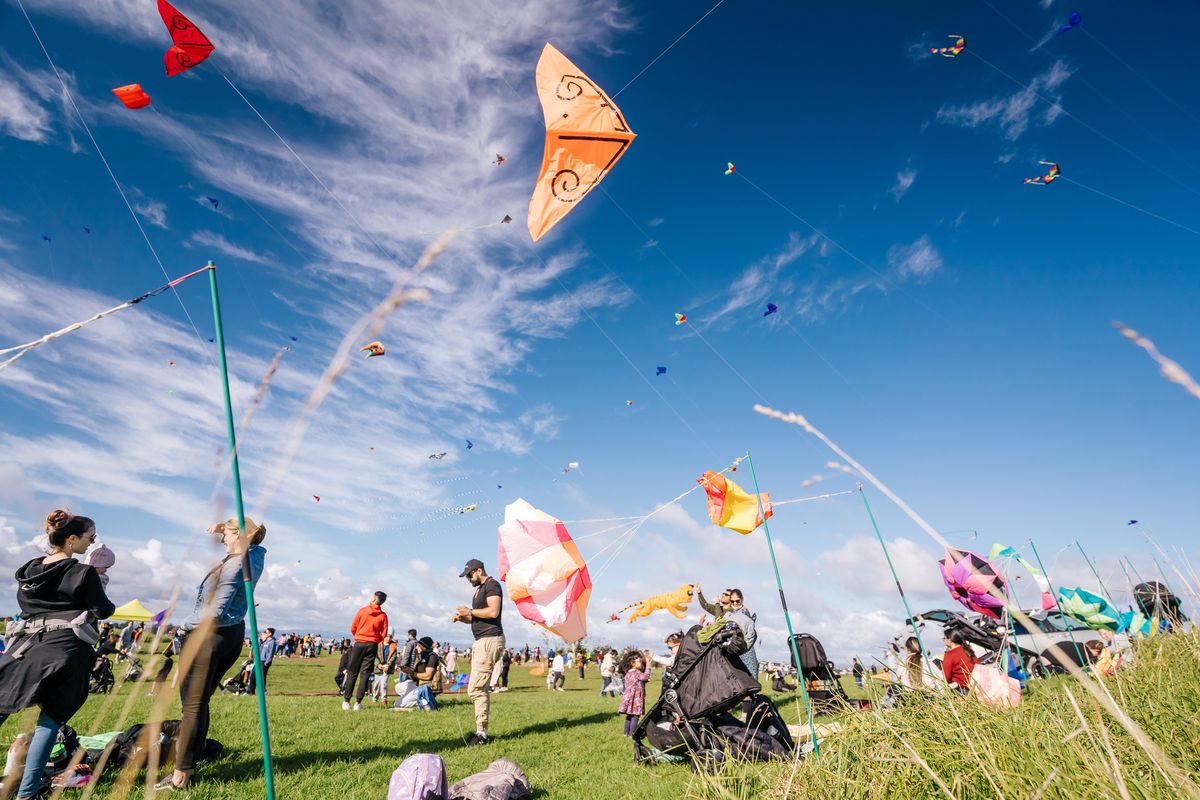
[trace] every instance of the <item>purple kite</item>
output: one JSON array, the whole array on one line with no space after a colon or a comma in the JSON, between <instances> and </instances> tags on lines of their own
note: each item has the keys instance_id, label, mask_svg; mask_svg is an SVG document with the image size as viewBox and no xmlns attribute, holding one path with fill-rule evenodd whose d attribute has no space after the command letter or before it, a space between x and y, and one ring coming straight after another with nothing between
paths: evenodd
<instances>
[{"instance_id":1,"label":"purple kite","mask_svg":"<svg viewBox=\"0 0 1200 800\"><path fill-rule=\"evenodd\" d=\"M999 620L1005 603L991 593L993 589L1001 596L1007 596L1007 588L1003 577L986 559L968 551L947 548L945 559L939 561L942 577L952 596L968 609Z\"/></svg>"}]
</instances>

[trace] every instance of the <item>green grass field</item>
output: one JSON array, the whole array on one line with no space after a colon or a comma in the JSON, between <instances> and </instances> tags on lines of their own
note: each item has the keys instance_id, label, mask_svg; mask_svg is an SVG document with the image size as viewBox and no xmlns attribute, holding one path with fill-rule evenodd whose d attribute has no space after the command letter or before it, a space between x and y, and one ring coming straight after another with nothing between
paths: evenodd
<instances>
[{"instance_id":1,"label":"green grass field","mask_svg":"<svg viewBox=\"0 0 1200 800\"><path fill-rule=\"evenodd\" d=\"M508 757L526 769L538 798L822 798L1148 798L1200 797L1194 782L1200 770L1200 637L1188 634L1139 642L1135 664L1102 684L1162 752L1156 761L1075 680L1063 677L1034 683L1018 710L1003 712L986 709L973 698L915 697L896 710L849 713L837 719L842 728L825 740L819 758L772 764L732 765L716 776L695 775L684 765L636 766L613 699L598 697L599 679L594 669L581 681L571 674L564 693L546 692L543 679L514 666L510 691L493 696L492 744L470 749L461 744L473 731L473 709L466 695L444 695L439 713L393 712L369 704L359 712L343 712L332 682L335 658L278 660L270 675L270 718L279 798L383 799L391 772L404 757L422 751L444 756L451 782L486 767L495 757ZM188 797L227 800L264 797L256 704L253 696L215 696L211 735L232 752L222 761L201 765ZM72 722L80 733L119 729L148 718L152 707L144 686L126 685L110 696L94 696ZM138 797L143 789L126 790L113 775L107 775L92 796L99 798ZM800 721L800 705L791 697L777 699L790 723ZM173 696L165 717L178 717L178 701ZM650 684L652 700L657 694L657 678ZM862 696L847 678L850 694Z\"/></svg>"}]
</instances>

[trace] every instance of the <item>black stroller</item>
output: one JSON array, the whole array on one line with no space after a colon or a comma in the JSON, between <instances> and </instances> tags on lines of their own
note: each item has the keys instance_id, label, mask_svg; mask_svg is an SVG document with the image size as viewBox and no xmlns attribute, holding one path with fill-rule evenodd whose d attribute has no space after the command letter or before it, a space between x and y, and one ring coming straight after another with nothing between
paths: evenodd
<instances>
[{"instance_id":1,"label":"black stroller","mask_svg":"<svg viewBox=\"0 0 1200 800\"><path fill-rule=\"evenodd\" d=\"M141 662L130 654L124 657L128 661L128 666L125 672L123 680L127 682L130 681L137 681L141 676L144 668Z\"/></svg>"},{"instance_id":2,"label":"black stroller","mask_svg":"<svg viewBox=\"0 0 1200 800\"><path fill-rule=\"evenodd\" d=\"M786 758L796 753L796 746L774 703L760 694L761 686L737 657L747 649L741 629L731 621L704 645L698 641L699 626L694 626L684 636L671 669L664 674L662 696L642 717L633 735L637 763L689 760L694 770L721 763L727 756L747 760L765 760L776 757ZM752 709L745 720L737 719L728 712L749 697Z\"/></svg>"},{"instance_id":3,"label":"black stroller","mask_svg":"<svg viewBox=\"0 0 1200 800\"><path fill-rule=\"evenodd\" d=\"M111 661L107 656L98 656L92 671L88 689L89 693L109 693L115 684L115 677Z\"/></svg>"},{"instance_id":4,"label":"black stroller","mask_svg":"<svg viewBox=\"0 0 1200 800\"><path fill-rule=\"evenodd\" d=\"M792 641L795 647L792 657L792 666L797 669L806 688L815 714L826 715L838 712L852 706L858 707L862 705L861 701L852 701L846 693L835 670L833 662L827 658L823 646L815 636L807 633L795 634ZM799 654L800 663L796 665L796 653Z\"/></svg>"},{"instance_id":5,"label":"black stroller","mask_svg":"<svg viewBox=\"0 0 1200 800\"><path fill-rule=\"evenodd\" d=\"M1134 587L1133 592L1138 609L1147 617L1160 619L1166 626L1167 630L1178 629L1188 620L1181 610L1181 600L1171 592L1166 585L1157 581L1143 582Z\"/></svg>"}]
</instances>

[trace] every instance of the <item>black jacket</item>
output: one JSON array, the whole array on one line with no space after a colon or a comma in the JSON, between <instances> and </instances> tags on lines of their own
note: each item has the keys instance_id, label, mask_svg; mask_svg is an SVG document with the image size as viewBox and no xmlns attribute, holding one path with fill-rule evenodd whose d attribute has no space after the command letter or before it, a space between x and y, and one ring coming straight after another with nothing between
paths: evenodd
<instances>
[{"instance_id":1,"label":"black jacket","mask_svg":"<svg viewBox=\"0 0 1200 800\"><path fill-rule=\"evenodd\" d=\"M27 619L37 615L50 613L88 610L98 619L106 619L114 613L115 606L106 595L98 573L92 566L81 563L72 557L46 565L40 557L26 563L17 570L15 577L18 583L17 601L21 609L21 617Z\"/></svg>"}]
</instances>

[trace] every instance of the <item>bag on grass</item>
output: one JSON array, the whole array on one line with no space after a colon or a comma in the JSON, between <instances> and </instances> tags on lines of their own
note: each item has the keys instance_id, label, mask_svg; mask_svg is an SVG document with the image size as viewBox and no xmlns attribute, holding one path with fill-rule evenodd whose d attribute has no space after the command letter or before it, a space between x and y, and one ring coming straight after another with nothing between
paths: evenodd
<instances>
[{"instance_id":1,"label":"bag on grass","mask_svg":"<svg viewBox=\"0 0 1200 800\"><path fill-rule=\"evenodd\" d=\"M1019 681L1003 673L995 667L980 664L975 667L971 674L970 683L975 695L985 706L995 709L1015 708L1021 702L1021 690Z\"/></svg>"},{"instance_id":2,"label":"bag on grass","mask_svg":"<svg viewBox=\"0 0 1200 800\"><path fill-rule=\"evenodd\" d=\"M405 759L393 773L389 782L387 800L448 800L448 783L443 759L439 755L427 754L416 754Z\"/></svg>"},{"instance_id":3,"label":"bag on grass","mask_svg":"<svg viewBox=\"0 0 1200 800\"><path fill-rule=\"evenodd\" d=\"M449 797L453 800L524 800L532 796L532 786L527 776L517 764L503 757L492 762L487 769L457 782L450 788Z\"/></svg>"}]
</instances>

